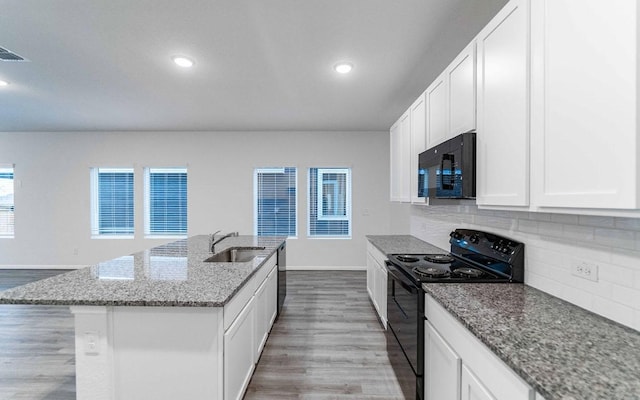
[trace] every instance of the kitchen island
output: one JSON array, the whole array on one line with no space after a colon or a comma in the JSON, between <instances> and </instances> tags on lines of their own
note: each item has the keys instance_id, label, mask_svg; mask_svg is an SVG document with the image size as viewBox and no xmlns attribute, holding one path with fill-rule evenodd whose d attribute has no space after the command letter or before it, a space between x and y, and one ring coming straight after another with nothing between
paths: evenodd
<instances>
[{"instance_id":1,"label":"kitchen island","mask_svg":"<svg viewBox=\"0 0 640 400\"><path fill-rule=\"evenodd\" d=\"M171 243L5 291L0 293L0 304L69 305L75 318L76 366L77 399L237 399L242 397L276 314L277 290L276 252L286 237L260 238L252 236L229 237L216 246L217 253L232 247L263 247L254 258L246 262L204 262L211 255L209 235L202 235Z\"/></svg>"}]
</instances>

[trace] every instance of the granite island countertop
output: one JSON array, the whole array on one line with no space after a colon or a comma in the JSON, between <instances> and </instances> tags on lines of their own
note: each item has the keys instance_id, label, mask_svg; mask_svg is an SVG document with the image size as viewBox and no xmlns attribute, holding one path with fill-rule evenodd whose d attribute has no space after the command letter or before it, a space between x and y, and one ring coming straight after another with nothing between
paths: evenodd
<instances>
[{"instance_id":1,"label":"granite island countertop","mask_svg":"<svg viewBox=\"0 0 640 400\"><path fill-rule=\"evenodd\" d=\"M430 295L513 370L547 400L640 400L640 332L624 326L524 284L457 283L430 283L421 285L425 292ZM397 235L375 236L366 236L373 245L385 254L394 253L435 253L447 251L409 235Z\"/></svg>"},{"instance_id":2,"label":"granite island countertop","mask_svg":"<svg viewBox=\"0 0 640 400\"><path fill-rule=\"evenodd\" d=\"M229 237L216 245L216 253L231 247L242 246L265 247L253 261L233 263L215 263L202 261L211 256L209 235L199 235L132 254L0 292L0 304L82 305L105 306L159 306L192 307L223 307L233 296L253 275L287 238L283 237L265 237L247 236Z\"/></svg>"}]
</instances>

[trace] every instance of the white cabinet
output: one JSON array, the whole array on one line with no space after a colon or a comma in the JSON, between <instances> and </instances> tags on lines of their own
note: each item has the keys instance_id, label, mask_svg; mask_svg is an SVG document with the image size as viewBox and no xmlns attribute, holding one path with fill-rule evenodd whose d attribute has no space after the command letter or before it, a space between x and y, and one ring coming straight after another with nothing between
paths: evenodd
<instances>
[{"instance_id":1,"label":"white cabinet","mask_svg":"<svg viewBox=\"0 0 640 400\"><path fill-rule=\"evenodd\" d=\"M461 384L460 377L461 359L433 327L428 321L425 321L425 363L424 367L425 385L425 400L458 400L460 395L460 390Z\"/></svg>"},{"instance_id":2,"label":"white cabinet","mask_svg":"<svg viewBox=\"0 0 640 400\"><path fill-rule=\"evenodd\" d=\"M529 206L529 26L528 0L512 0L503 8L477 36L477 204L496 206Z\"/></svg>"},{"instance_id":3,"label":"white cabinet","mask_svg":"<svg viewBox=\"0 0 640 400\"><path fill-rule=\"evenodd\" d=\"M408 111L390 128L390 197L391 201L404 202L409 202L411 198L410 191L409 173L410 165L410 133L410 110L406 110Z\"/></svg>"},{"instance_id":4,"label":"white cabinet","mask_svg":"<svg viewBox=\"0 0 640 400\"><path fill-rule=\"evenodd\" d=\"M255 366L254 351L254 302L255 298L251 297L250 301L246 305L231 325L224 335L224 400L237 400L242 399L245 390L249 382Z\"/></svg>"},{"instance_id":5,"label":"white cabinet","mask_svg":"<svg viewBox=\"0 0 640 400\"><path fill-rule=\"evenodd\" d=\"M418 157L420 153L426 150L426 107L425 92L410 106L410 116L411 120L410 125L411 152L410 155L411 159L410 166L409 175L411 191L411 202L424 203L425 199L418 197Z\"/></svg>"},{"instance_id":6,"label":"white cabinet","mask_svg":"<svg viewBox=\"0 0 640 400\"><path fill-rule=\"evenodd\" d=\"M461 390L461 400L497 400L466 365L462 366L461 381L462 385Z\"/></svg>"},{"instance_id":7,"label":"white cabinet","mask_svg":"<svg viewBox=\"0 0 640 400\"><path fill-rule=\"evenodd\" d=\"M426 106L426 123L427 149L459 134L475 129L476 125L476 88L475 81L476 77L475 46L475 40L469 44L431 84L425 92Z\"/></svg>"},{"instance_id":8,"label":"white cabinet","mask_svg":"<svg viewBox=\"0 0 640 400\"><path fill-rule=\"evenodd\" d=\"M427 334L425 338L425 400L455 399L458 392L463 400L530 400L534 398L534 390L500 359L485 345L430 296L425 294L425 311ZM436 392L436 397L428 397L432 390ZM447 371L437 371L437 367Z\"/></svg>"},{"instance_id":9,"label":"white cabinet","mask_svg":"<svg viewBox=\"0 0 640 400\"><path fill-rule=\"evenodd\" d=\"M255 352L254 358L257 364L257 362L263 349L277 314L277 267L274 267L266 278L256 292L255 297L256 304L255 305L256 310L255 317L256 321L255 328L255 342L254 340Z\"/></svg>"},{"instance_id":10,"label":"white cabinet","mask_svg":"<svg viewBox=\"0 0 640 400\"><path fill-rule=\"evenodd\" d=\"M640 207L640 180L638 157L640 150L638 134L639 86L638 34L639 6L637 1L567 0L536 0L531 3L532 91L531 139L532 143L532 200L536 206L604 209L636 209Z\"/></svg>"},{"instance_id":11,"label":"white cabinet","mask_svg":"<svg viewBox=\"0 0 640 400\"><path fill-rule=\"evenodd\" d=\"M444 72L432 82L425 92L426 102L426 115L427 137L427 148L433 147L449 138L448 109L448 85L447 76Z\"/></svg>"},{"instance_id":12,"label":"white cabinet","mask_svg":"<svg viewBox=\"0 0 640 400\"><path fill-rule=\"evenodd\" d=\"M449 97L448 101L449 107L449 137L455 136L461 133L467 132L476 128L476 44L474 40L458 55L445 71L447 77Z\"/></svg>"},{"instance_id":13,"label":"white cabinet","mask_svg":"<svg viewBox=\"0 0 640 400\"><path fill-rule=\"evenodd\" d=\"M367 289L372 303L377 313L385 330L387 326L387 273L385 264L386 256L371 244L371 242L367 242Z\"/></svg>"}]
</instances>

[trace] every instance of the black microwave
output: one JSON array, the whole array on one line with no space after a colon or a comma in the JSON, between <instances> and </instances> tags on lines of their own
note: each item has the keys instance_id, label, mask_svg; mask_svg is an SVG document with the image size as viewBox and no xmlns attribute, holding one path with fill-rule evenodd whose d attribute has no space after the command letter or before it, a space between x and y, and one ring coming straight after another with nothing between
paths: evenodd
<instances>
[{"instance_id":1,"label":"black microwave","mask_svg":"<svg viewBox=\"0 0 640 400\"><path fill-rule=\"evenodd\" d=\"M419 154L418 189L418 197L454 199L473 199L476 195L476 134L474 130L459 135L429 149Z\"/></svg>"}]
</instances>

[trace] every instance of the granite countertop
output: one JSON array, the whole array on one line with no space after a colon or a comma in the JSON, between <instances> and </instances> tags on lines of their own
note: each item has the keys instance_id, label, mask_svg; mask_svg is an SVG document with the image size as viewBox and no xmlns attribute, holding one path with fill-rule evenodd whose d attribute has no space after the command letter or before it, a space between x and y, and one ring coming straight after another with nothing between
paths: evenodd
<instances>
[{"instance_id":1,"label":"granite countertop","mask_svg":"<svg viewBox=\"0 0 640 400\"><path fill-rule=\"evenodd\" d=\"M366 235L367 239L379 250L384 254L448 254L448 251L440 248L410 235Z\"/></svg>"},{"instance_id":2,"label":"granite countertop","mask_svg":"<svg viewBox=\"0 0 640 400\"><path fill-rule=\"evenodd\" d=\"M431 284L423 284L423 289L446 309L547 400L629 399L640 399L640 333L524 284Z\"/></svg>"},{"instance_id":3,"label":"granite countertop","mask_svg":"<svg viewBox=\"0 0 640 400\"><path fill-rule=\"evenodd\" d=\"M266 237L247 236L229 237L216 245L216 252L235 246L248 246L265 247L253 261L234 263L214 263L202 261L212 255L209 248L209 235L199 235L108 261L0 292L0 304L86 305L103 306L142 306L217 307L225 305L286 239L285 237Z\"/></svg>"},{"instance_id":4,"label":"granite countertop","mask_svg":"<svg viewBox=\"0 0 640 400\"><path fill-rule=\"evenodd\" d=\"M587 400L594 399L640 400L640 332L626 327L524 284L457 283L430 283L422 285L423 289L448 311L521 377L548 400ZM370 242L383 253L434 253L446 251L409 235L389 235L385 236L367 236Z\"/></svg>"}]
</instances>

